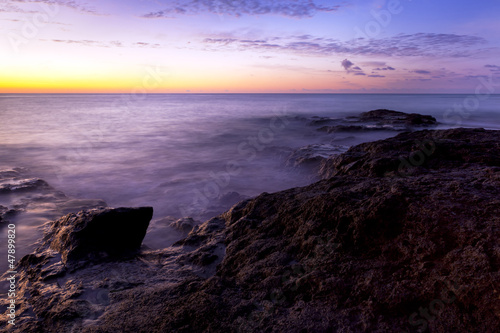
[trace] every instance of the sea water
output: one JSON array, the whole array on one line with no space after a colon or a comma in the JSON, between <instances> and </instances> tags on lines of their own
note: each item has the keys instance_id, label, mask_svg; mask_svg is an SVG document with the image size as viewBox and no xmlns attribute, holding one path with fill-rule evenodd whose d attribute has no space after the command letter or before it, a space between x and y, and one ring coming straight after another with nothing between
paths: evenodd
<instances>
[{"instance_id":1,"label":"sea water","mask_svg":"<svg viewBox=\"0 0 500 333\"><path fill-rule=\"evenodd\" d=\"M335 94L175 94L143 95L109 94L0 94L0 170L22 168L33 177L41 178L70 197L82 199L88 198L103 199L110 207L131 206L154 206L155 218L166 216L180 217L188 215L203 218L222 211L239 199L308 184L315 180L314 176L286 166L286 159L294 150L310 144L327 143L349 146L396 135L396 131L379 131L330 134L318 131L304 120L315 116L339 118L358 115L362 112L382 108L406 112L433 115L440 123L439 128L464 127L480 127L500 130L500 96L447 95ZM3 248L6 242L3 237L0 242ZM38 235L31 235L25 239L34 239ZM17 223L22 224L22 213Z\"/></svg>"}]
</instances>

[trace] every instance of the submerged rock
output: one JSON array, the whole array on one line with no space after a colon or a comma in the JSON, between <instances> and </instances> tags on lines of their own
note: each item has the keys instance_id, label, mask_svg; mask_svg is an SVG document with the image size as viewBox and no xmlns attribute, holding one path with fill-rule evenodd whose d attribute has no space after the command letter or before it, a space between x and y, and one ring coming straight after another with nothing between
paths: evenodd
<instances>
[{"instance_id":1,"label":"submerged rock","mask_svg":"<svg viewBox=\"0 0 500 333\"><path fill-rule=\"evenodd\" d=\"M137 331L154 332L429 332L437 333L462 332L494 333L500 331L500 292L497 287L500 276L500 131L456 129L405 133L390 139L359 145L325 163L324 180L302 188L295 188L242 201L223 214L204 223L172 247L156 251L143 250L135 257L96 264L63 273L61 258L54 252L35 253L24 258L19 266L19 322L11 331L86 332ZM411 167L413 171L399 174L401 158L415 162L421 151L424 161Z\"/></svg>"}]
</instances>

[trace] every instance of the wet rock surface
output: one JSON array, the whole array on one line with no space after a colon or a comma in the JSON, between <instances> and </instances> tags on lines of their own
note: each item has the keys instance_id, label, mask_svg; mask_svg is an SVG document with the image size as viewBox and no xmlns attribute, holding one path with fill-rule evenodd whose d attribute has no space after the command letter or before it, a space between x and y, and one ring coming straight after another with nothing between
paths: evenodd
<instances>
[{"instance_id":1,"label":"wet rock surface","mask_svg":"<svg viewBox=\"0 0 500 333\"><path fill-rule=\"evenodd\" d=\"M153 332L500 332L500 246L500 132L477 129L454 129L405 133L390 139L358 145L323 163L322 174L325 179L308 186L259 196L239 202L225 213L193 229L186 238L165 249L155 250L144 249L133 257L90 265L83 269L69 270L62 261L60 253L52 249L41 250L23 258L18 267L20 280L18 321L12 332L101 332L124 331Z\"/></svg>"},{"instance_id":2,"label":"wet rock surface","mask_svg":"<svg viewBox=\"0 0 500 333\"><path fill-rule=\"evenodd\" d=\"M335 156L347 151L348 147L343 145L329 144L313 144L298 149L291 153L287 159L285 165L289 167L299 168L306 167L308 171L312 171L313 173L317 173L322 162L332 156Z\"/></svg>"}]
</instances>

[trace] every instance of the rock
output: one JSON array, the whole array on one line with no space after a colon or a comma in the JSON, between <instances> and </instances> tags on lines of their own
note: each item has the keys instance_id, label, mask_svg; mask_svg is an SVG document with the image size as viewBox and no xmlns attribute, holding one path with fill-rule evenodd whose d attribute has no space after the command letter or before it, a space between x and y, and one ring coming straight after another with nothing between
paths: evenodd
<instances>
[{"instance_id":1,"label":"rock","mask_svg":"<svg viewBox=\"0 0 500 333\"><path fill-rule=\"evenodd\" d=\"M103 200L79 199L81 200L68 198L65 194L55 189L46 182L30 174L28 170L20 168L13 168L15 169L0 170L0 228L6 228L8 223L16 224L18 230L22 230L22 240L16 244L16 254L19 258L32 252L36 247L36 243L39 239L44 223L58 219L62 216L71 212L77 212L83 209L88 209L108 206ZM0 271L4 272L7 268L7 262L0 262Z\"/></svg>"},{"instance_id":2,"label":"rock","mask_svg":"<svg viewBox=\"0 0 500 333\"><path fill-rule=\"evenodd\" d=\"M198 224L195 220L189 217L187 218L182 218L175 221L170 224L170 228L171 227L182 232L187 234L188 233Z\"/></svg>"},{"instance_id":3,"label":"rock","mask_svg":"<svg viewBox=\"0 0 500 333\"><path fill-rule=\"evenodd\" d=\"M309 170L312 170L314 174L316 174L322 161L334 155L338 155L343 152L345 152L348 148L347 146L328 144L315 144L302 147L296 150L287 158L286 162L286 166L291 167L305 167Z\"/></svg>"},{"instance_id":4,"label":"rock","mask_svg":"<svg viewBox=\"0 0 500 333\"><path fill-rule=\"evenodd\" d=\"M500 331L500 292L497 287L500 275L500 132L477 129L455 129L442 131L423 131L401 134L395 138L359 145L325 163L325 179L310 185L270 194L266 193L238 203L225 213L204 223L172 247L161 250L142 250L136 257L91 265L61 274L61 258L49 251L28 255L19 264L19 297L23 300L17 313L19 322L10 331L107 332L118 331L173 332L427 332L436 333L461 332L495 333ZM418 150L424 155L423 162L400 175L400 157L415 161ZM0 329L6 328L5 314L0 320Z\"/></svg>"},{"instance_id":5,"label":"rock","mask_svg":"<svg viewBox=\"0 0 500 333\"><path fill-rule=\"evenodd\" d=\"M0 193L18 192L25 191L32 191L36 189L46 188L50 186L43 180L35 178L29 178L27 179L11 179L8 181L3 181L0 184Z\"/></svg>"},{"instance_id":6,"label":"rock","mask_svg":"<svg viewBox=\"0 0 500 333\"><path fill-rule=\"evenodd\" d=\"M359 119L362 121L374 121L380 124L402 124L410 126L421 125L419 126L428 125L435 125L438 123L434 117L427 115L422 115L414 113L409 114L402 112L384 109L378 109L372 111L361 113Z\"/></svg>"},{"instance_id":7,"label":"rock","mask_svg":"<svg viewBox=\"0 0 500 333\"><path fill-rule=\"evenodd\" d=\"M494 133L483 129L449 129L451 130L433 131L426 130L413 133L402 133L395 137L380 141L364 143L350 148L346 153L329 158L322 163L320 173L323 178L327 178L338 175L352 175L370 177L377 177L386 175L403 176L412 173L422 173L431 169L435 170L454 169L457 164L469 163L479 163L491 166L500 166L500 156L495 153L499 143Z\"/></svg>"},{"instance_id":8,"label":"rock","mask_svg":"<svg viewBox=\"0 0 500 333\"><path fill-rule=\"evenodd\" d=\"M323 118L311 121L309 125L323 125L316 130L329 133L340 132L351 132L374 131L412 131L419 128L436 126L438 123L434 117L427 115L422 115L413 113L409 114L402 112L382 109L361 113L359 117L353 116L342 119Z\"/></svg>"},{"instance_id":9,"label":"rock","mask_svg":"<svg viewBox=\"0 0 500 333\"><path fill-rule=\"evenodd\" d=\"M138 208L96 209L69 214L56 221L50 226L50 230L44 239L52 250L59 252L62 256L62 262L67 265L73 262L81 260L96 260L110 256L114 257L132 253L140 248L150 221L153 215L153 209L149 207Z\"/></svg>"}]
</instances>

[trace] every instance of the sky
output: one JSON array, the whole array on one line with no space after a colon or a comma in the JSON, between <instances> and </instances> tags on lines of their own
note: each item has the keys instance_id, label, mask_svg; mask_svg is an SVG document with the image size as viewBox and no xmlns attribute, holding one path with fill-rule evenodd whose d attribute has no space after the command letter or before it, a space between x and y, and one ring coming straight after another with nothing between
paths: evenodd
<instances>
[{"instance_id":1,"label":"sky","mask_svg":"<svg viewBox=\"0 0 500 333\"><path fill-rule=\"evenodd\" d=\"M349 1L299 0L68 0L12 0L0 2L0 93L471 93L482 83L500 81L500 1L440 0L372 0Z\"/></svg>"}]
</instances>

